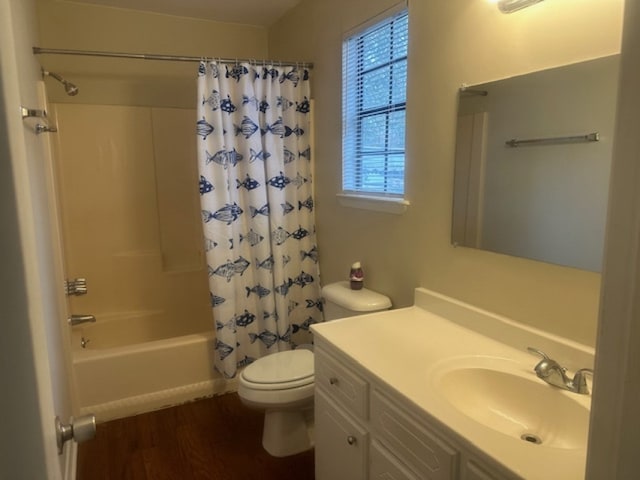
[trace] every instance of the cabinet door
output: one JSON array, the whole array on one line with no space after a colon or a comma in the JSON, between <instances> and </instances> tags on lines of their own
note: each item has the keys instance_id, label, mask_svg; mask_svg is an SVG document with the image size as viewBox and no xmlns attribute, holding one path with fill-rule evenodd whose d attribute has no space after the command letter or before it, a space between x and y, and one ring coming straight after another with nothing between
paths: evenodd
<instances>
[{"instance_id":1,"label":"cabinet door","mask_svg":"<svg viewBox=\"0 0 640 480\"><path fill-rule=\"evenodd\" d=\"M374 440L371 444L370 453L370 459L369 480L420 480L415 475L405 468L400 462L400 460L395 457L383 446Z\"/></svg>"},{"instance_id":2,"label":"cabinet door","mask_svg":"<svg viewBox=\"0 0 640 480\"><path fill-rule=\"evenodd\" d=\"M458 473L459 452L445 441L441 435L428 428L420 419L412 414L402 405L388 397L377 389L372 396L371 413L371 428L373 436L388 448L391 452L405 463L413 471L417 472L422 480L452 480L458 478Z\"/></svg>"},{"instance_id":3,"label":"cabinet door","mask_svg":"<svg viewBox=\"0 0 640 480\"><path fill-rule=\"evenodd\" d=\"M368 433L332 402L324 392L316 390L315 399L315 464L316 480L365 480L367 476L367 465Z\"/></svg>"}]
</instances>

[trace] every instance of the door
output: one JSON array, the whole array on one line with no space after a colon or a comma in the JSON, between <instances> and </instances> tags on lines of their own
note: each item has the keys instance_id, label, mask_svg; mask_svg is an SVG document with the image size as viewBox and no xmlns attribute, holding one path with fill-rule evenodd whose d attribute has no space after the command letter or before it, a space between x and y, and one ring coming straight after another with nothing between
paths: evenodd
<instances>
[{"instance_id":1,"label":"door","mask_svg":"<svg viewBox=\"0 0 640 480\"><path fill-rule=\"evenodd\" d=\"M0 0L0 159L0 211L2 266L0 270L0 314L2 329L0 337L0 379L3 385L2 404L4 435L0 452L0 478L72 479L74 446L69 443L62 455L58 454L55 429L56 413L66 424L71 414L71 406L68 368L69 362L63 348L65 307L62 292L61 265L53 198L47 134L35 135L36 118L20 118L21 105L34 109L44 109L43 88L39 65L30 50L36 43L36 27L35 2L31 0Z\"/></svg>"}]
</instances>

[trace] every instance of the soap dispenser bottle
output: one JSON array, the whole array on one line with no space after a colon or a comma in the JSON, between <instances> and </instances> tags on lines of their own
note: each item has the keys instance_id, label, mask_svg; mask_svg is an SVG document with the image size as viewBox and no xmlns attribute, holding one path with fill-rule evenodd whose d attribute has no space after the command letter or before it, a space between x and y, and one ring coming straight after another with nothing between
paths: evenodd
<instances>
[{"instance_id":1,"label":"soap dispenser bottle","mask_svg":"<svg viewBox=\"0 0 640 480\"><path fill-rule=\"evenodd\" d=\"M350 288L353 290L361 290L363 286L364 276L360 261L352 264L349 277L350 279Z\"/></svg>"}]
</instances>

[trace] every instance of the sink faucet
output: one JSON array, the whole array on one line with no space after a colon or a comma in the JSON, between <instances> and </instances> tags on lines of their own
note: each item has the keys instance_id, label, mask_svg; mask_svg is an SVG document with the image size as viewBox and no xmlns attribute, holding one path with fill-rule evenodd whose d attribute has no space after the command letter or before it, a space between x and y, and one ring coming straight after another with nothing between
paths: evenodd
<instances>
[{"instance_id":1,"label":"sink faucet","mask_svg":"<svg viewBox=\"0 0 640 480\"><path fill-rule=\"evenodd\" d=\"M530 352L541 356L542 360L533 368L537 376L551 385L576 393L583 394L589 394L588 386L586 381L585 374L593 375L593 370L588 368L581 369L575 372L573 379L569 378L566 374L567 369L563 367L543 352L532 347L526 348Z\"/></svg>"}]
</instances>

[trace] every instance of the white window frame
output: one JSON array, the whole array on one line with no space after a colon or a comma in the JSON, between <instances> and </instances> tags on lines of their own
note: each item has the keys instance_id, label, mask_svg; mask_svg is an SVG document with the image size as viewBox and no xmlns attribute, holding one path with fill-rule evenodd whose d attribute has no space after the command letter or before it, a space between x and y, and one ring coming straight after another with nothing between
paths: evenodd
<instances>
[{"instance_id":1,"label":"white window frame","mask_svg":"<svg viewBox=\"0 0 640 480\"><path fill-rule=\"evenodd\" d=\"M405 212L410 203L405 199L406 189L406 140L402 152L404 156L405 177L403 181L403 193L389 193L381 191L371 191L354 187L348 188L354 184L355 169L357 168L354 152L357 152L359 138L354 137L360 129L359 116L363 111L358 107L354 109L352 104L347 104L354 98L353 89L357 87L357 80L346 80L347 64L352 58L348 60L348 42L365 36L378 26L403 13L407 13L407 2L402 2L346 33L343 38L343 97L342 180L342 192L337 195L339 202L344 206L400 214ZM406 112L406 97L400 110ZM384 150L386 156L390 150Z\"/></svg>"}]
</instances>

